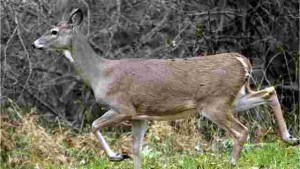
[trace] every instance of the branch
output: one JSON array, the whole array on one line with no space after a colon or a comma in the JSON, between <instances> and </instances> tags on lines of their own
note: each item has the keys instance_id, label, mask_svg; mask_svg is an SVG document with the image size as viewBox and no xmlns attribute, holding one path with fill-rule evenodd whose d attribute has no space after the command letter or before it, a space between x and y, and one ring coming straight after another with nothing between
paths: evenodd
<instances>
[{"instance_id":1,"label":"branch","mask_svg":"<svg viewBox=\"0 0 300 169\"><path fill-rule=\"evenodd\" d=\"M26 55L28 62L29 69L29 73L26 79L23 90L22 89L21 93L18 98L17 101L20 99L23 93L25 88L28 83L30 76L31 78L32 70L32 65L30 61L29 54L25 45L23 41L19 27L18 19L16 15L15 18L15 22L17 25L17 32L19 39L26 54Z\"/></svg>"},{"instance_id":2,"label":"branch","mask_svg":"<svg viewBox=\"0 0 300 169\"><path fill-rule=\"evenodd\" d=\"M299 86L298 84L292 84L288 85L281 85L275 86L282 89L283 89L295 91L299 92L300 91Z\"/></svg>"},{"instance_id":3,"label":"branch","mask_svg":"<svg viewBox=\"0 0 300 169\"><path fill-rule=\"evenodd\" d=\"M187 14L189 16L198 16L202 17L200 16L211 15L222 15L220 14L227 15L225 14L229 15L233 15L237 16L244 17L244 14L238 13L239 12L225 11L212 11L214 12L209 11L207 12L203 12L199 13L199 12Z\"/></svg>"},{"instance_id":4,"label":"branch","mask_svg":"<svg viewBox=\"0 0 300 169\"><path fill-rule=\"evenodd\" d=\"M7 48L8 48L11 41L15 35L17 31L18 27L17 29L17 26L16 26L12 34L8 40L5 46L4 51L4 62L3 69L3 74L5 74L7 70L7 66L6 68L7 62ZM3 75L2 79L3 78L1 82L1 86L3 86L4 82L4 78L5 76ZM1 71L1 68L0 70ZM0 73L1 74L2 72Z\"/></svg>"},{"instance_id":5,"label":"branch","mask_svg":"<svg viewBox=\"0 0 300 169\"><path fill-rule=\"evenodd\" d=\"M90 9L88 4L85 0L81 0L85 5L87 9L87 16L88 28L87 37L89 37L90 31Z\"/></svg>"}]
</instances>

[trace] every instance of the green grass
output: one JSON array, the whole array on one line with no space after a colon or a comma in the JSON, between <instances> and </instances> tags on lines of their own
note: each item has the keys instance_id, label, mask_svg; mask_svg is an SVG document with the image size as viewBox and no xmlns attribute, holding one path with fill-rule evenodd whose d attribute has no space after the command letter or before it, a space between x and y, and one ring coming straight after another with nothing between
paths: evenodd
<instances>
[{"instance_id":1,"label":"green grass","mask_svg":"<svg viewBox=\"0 0 300 169\"><path fill-rule=\"evenodd\" d=\"M146 149L143 153L143 169L201 169L232 168L228 162L230 150L223 152L216 153L210 152L196 154L195 152L172 152L173 154L166 155L154 149ZM273 143L265 144L261 147L253 146L246 147L242 153L237 166L233 168L256 168L279 169L295 169L300 168L300 150L299 146L291 147L279 142L277 143ZM65 149L68 155L76 158L76 162L72 164L54 165L50 163L44 166L44 168L51 169L59 169L57 168L66 169L70 168L89 169L129 169L133 168L133 161L130 159L119 162L111 162L104 156L97 155L97 150L93 151L82 151L79 149ZM13 167L6 164L1 164L1 168L33 168L39 164L28 164L20 166L15 166ZM14 150L11 154L22 156L28 155L28 150L25 149L21 150Z\"/></svg>"},{"instance_id":2,"label":"green grass","mask_svg":"<svg viewBox=\"0 0 300 169\"><path fill-rule=\"evenodd\" d=\"M295 168L300 168L300 148L299 146L291 147L288 146L283 144L277 143L273 144L267 144L260 148L255 148L243 153L241 158L240 161L240 165L243 166L248 166L252 164L253 164L259 168L273 168L275 169L280 168L284 169L287 168L291 168L291 169Z\"/></svg>"}]
</instances>

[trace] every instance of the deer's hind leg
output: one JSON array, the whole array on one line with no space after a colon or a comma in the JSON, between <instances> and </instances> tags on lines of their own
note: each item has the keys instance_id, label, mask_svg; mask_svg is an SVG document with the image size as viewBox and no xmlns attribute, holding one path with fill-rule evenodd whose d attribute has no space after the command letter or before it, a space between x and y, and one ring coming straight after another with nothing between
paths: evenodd
<instances>
[{"instance_id":1,"label":"deer's hind leg","mask_svg":"<svg viewBox=\"0 0 300 169\"><path fill-rule=\"evenodd\" d=\"M103 149L111 161L121 161L129 157L128 155L124 155L117 153L113 152L100 132L100 129L104 127L119 123L123 121L128 119L128 117L127 115L116 112L114 110L110 110L107 112L99 118L95 120L92 124L92 131L96 136L100 145Z\"/></svg>"},{"instance_id":2,"label":"deer's hind leg","mask_svg":"<svg viewBox=\"0 0 300 169\"><path fill-rule=\"evenodd\" d=\"M244 94L237 98L233 107L233 112L238 112L250 109L259 105L266 104L270 106L272 110L272 112L275 118L281 139L285 142L289 143L290 144L299 144L299 139L297 139L291 136L287 129L286 123L283 117L283 115L281 107L274 87L269 87L259 91L252 91L248 89L249 91L248 93L244 91Z\"/></svg>"},{"instance_id":3,"label":"deer's hind leg","mask_svg":"<svg viewBox=\"0 0 300 169\"><path fill-rule=\"evenodd\" d=\"M233 114L231 110L230 104L226 104L225 101L222 105L217 103L214 107L211 107L205 110L202 111L204 111L203 115L209 119L216 124L221 128L228 132L232 138L234 143L232 152L230 162L232 165L236 165L236 163L239 157L244 144L246 142L248 135L248 128L241 123L235 118L234 118Z\"/></svg>"}]
</instances>

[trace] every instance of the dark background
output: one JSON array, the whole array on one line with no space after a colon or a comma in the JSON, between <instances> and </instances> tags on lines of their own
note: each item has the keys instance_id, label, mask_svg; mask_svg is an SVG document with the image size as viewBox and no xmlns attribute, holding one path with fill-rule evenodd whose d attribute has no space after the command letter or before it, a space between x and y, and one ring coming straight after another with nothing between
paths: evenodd
<instances>
[{"instance_id":1,"label":"dark background","mask_svg":"<svg viewBox=\"0 0 300 169\"><path fill-rule=\"evenodd\" d=\"M299 1L295 0L190 0L79 0L59 0L55 1L45 0L2 0L1 5L1 108L8 106L11 101L25 107L36 107L45 118L51 120L58 118L65 120L70 126L75 128L84 124L89 124L106 110L96 103L91 90L75 73L73 65L61 54L48 51L40 51L32 49L31 43L61 20L68 9L73 6L81 7L85 12L85 19L82 31L89 35L89 41L94 50L100 55L110 59L133 58L182 58L226 52L239 52L249 58L254 67L252 83L259 89L272 85L276 87L290 131L299 135L299 123L300 119L299 108ZM262 119L254 113L251 117L256 120Z\"/></svg>"}]
</instances>

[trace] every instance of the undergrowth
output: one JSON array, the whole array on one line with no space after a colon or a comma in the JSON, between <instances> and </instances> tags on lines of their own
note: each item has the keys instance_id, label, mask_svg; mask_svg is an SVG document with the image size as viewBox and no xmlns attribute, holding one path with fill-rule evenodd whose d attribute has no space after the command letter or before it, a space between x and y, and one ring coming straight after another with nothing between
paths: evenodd
<instances>
[{"instance_id":1,"label":"undergrowth","mask_svg":"<svg viewBox=\"0 0 300 169\"><path fill-rule=\"evenodd\" d=\"M88 132L88 128L81 133L70 129L61 124L57 125L50 124L51 128L46 128L47 124L39 117L33 108L26 113L22 112L18 107L14 106L2 110L1 115L1 168L28 169L26 168L43 169L54 169L58 168L67 169L71 168L90 169L129 169L133 168L133 162L131 159L120 162L110 162L100 148L95 137L92 133ZM143 168L148 169L201 169L232 168L228 161L232 147L232 142L225 138L216 139L210 142L203 140L194 126L194 121L190 119L189 120L181 121L175 123L184 123L188 125L178 125L182 127L177 129L175 124L172 125L168 122L155 122L151 124L147 132L143 149ZM246 144L244 148L237 166L234 168L250 168L254 169L263 168L273 169L282 168L300 168L300 146L291 147L279 141L271 143ZM114 150L131 155L131 136L130 132L119 133L108 131L103 131L106 138Z\"/></svg>"}]
</instances>

